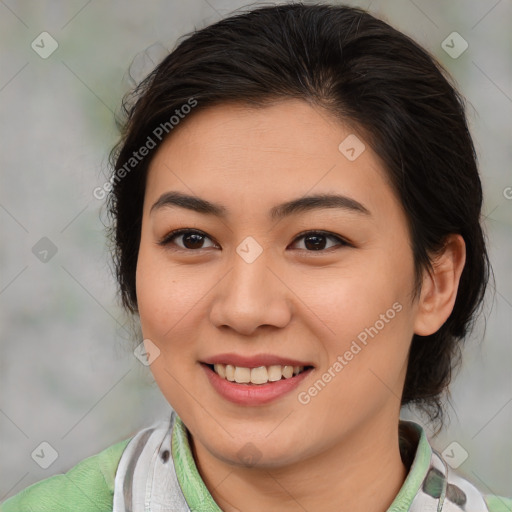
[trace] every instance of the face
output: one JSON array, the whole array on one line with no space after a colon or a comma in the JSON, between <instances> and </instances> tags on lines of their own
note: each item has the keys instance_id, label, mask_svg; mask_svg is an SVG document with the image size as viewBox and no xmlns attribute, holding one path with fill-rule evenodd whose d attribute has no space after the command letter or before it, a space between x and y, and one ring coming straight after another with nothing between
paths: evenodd
<instances>
[{"instance_id":1,"label":"face","mask_svg":"<svg viewBox=\"0 0 512 512\"><path fill-rule=\"evenodd\" d=\"M253 463L265 468L294 463L337 448L357 432L370 432L397 424L409 349L417 308L412 300L414 265L405 215L378 158L360 136L322 111L298 100L289 100L256 110L240 104L215 106L193 114L174 130L154 156L148 172L136 279L138 306L143 335L150 353L158 354L150 366L156 382L191 433L195 445L219 460L235 464ZM186 195L199 199L194 202L182 197Z\"/></svg>"}]
</instances>

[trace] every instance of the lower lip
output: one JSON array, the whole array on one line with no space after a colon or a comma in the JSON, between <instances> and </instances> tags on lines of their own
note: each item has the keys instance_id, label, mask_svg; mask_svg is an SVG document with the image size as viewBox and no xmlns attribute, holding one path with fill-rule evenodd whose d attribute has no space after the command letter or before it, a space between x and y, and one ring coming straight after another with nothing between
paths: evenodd
<instances>
[{"instance_id":1,"label":"lower lip","mask_svg":"<svg viewBox=\"0 0 512 512\"><path fill-rule=\"evenodd\" d=\"M263 384L240 384L229 381L221 377L205 364L200 363L214 389L224 398L236 404L250 406L266 404L275 400L294 390L309 374L314 368L310 368L293 377Z\"/></svg>"}]
</instances>

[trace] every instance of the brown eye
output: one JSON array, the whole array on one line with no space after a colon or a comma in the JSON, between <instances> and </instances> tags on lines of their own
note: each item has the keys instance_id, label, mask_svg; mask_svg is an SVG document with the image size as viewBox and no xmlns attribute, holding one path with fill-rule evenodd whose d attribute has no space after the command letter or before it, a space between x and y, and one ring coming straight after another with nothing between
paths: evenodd
<instances>
[{"instance_id":1,"label":"brown eye","mask_svg":"<svg viewBox=\"0 0 512 512\"><path fill-rule=\"evenodd\" d=\"M326 247L327 243L326 240L329 239L337 241L338 245L345 246L350 245L344 240L338 236L326 232L320 231L309 231L299 236L295 239L295 243L299 240L304 239L304 245L306 250L310 252L315 251L321 251L326 249L330 249L334 246Z\"/></svg>"},{"instance_id":2,"label":"brown eye","mask_svg":"<svg viewBox=\"0 0 512 512\"><path fill-rule=\"evenodd\" d=\"M205 238L211 240L207 235L197 230L185 229L182 229L173 231L164 237L158 244L163 246L172 245L177 245L178 249L191 250L202 249L206 248L204 245ZM176 243L173 241L182 238L182 245ZM215 247L215 244L211 245Z\"/></svg>"}]
</instances>

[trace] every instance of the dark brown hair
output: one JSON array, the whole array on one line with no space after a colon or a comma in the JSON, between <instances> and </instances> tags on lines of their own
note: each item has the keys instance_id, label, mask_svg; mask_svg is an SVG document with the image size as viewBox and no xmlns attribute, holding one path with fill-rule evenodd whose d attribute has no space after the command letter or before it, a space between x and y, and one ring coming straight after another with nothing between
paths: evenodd
<instances>
[{"instance_id":1,"label":"dark brown hair","mask_svg":"<svg viewBox=\"0 0 512 512\"><path fill-rule=\"evenodd\" d=\"M171 117L192 101L196 102L187 122L200 110L214 105L235 101L262 108L271 102L292 98L301 99L324 109L343 123L348 123L361 135L383 162L389 179L403 206L408 220L417 278L416 292L423 269L431 269L431 257L442 248L447 235L461 233L466 245L466 259L453 312L437 333L425 337L413 336L401 404L418 404L434 421L443 419L442 397L460 360L460 348L482 302L490 270L480 219L482 202L482 191L473 144L467 125L463 99L436 60L411 39L363 10L344 6L294 4L266 7L236 14L186 36L123 103L125 117L120 141L111 153L112 189L108 202L111 219L110 236L123 305L131 312L137 312L135 276L141 230L142 211L148 165L161 142L154 134L158 127L167 127L164 135L172 134ZM150 136L156 147L130 168L125 167L135 153L148 142Z\"/></svg>"}]
</instances>

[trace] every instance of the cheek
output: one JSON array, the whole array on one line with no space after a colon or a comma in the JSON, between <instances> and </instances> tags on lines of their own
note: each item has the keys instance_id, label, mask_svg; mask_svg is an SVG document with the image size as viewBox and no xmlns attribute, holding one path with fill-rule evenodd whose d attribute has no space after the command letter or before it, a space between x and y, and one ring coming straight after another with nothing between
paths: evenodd
<instances>
[{"instance_id":1,"label":"cheek","mask_svg":"<svg viewBox=\"0 0 512 512\"><path fill-rule=\"evenodd\" d=\"M138 260L136 276L138 309L143 337L158 347L159 353L150 366L150 370L162 393L174 409L183 410L190 406L187 401L187 394L183 392L197 373L195 347L192 341L197 323L194 316L200 313L198 301L203 294L197 287L201 284L180 275L153 249L141 244Z\"/></svg>"},{"instance_id":2,"label":"cheek","mask_svg":"<svg viewBox=\"0 0 512 512\"><path fill-rule=\"evenodd\" d=\"M407 293L409 282L399 283L398 276L394 281L368 271L363 277L355 275L333 282L326 288L325 295L314 302L313 293L306 301L317 314L316 327L310 324L310 329L316 334L327 331L324 324L329 326L328 334L320 337L325 354L316 379L309 388L303 390L306 396L301 395L301 399L310 399L316 415L332 427L332 434L343 427L346 417L363 416L379 408L385 403L391 403L398 407L400 400L407 363L408 351L413 330L411 317L413 312ZM340 414L339 420L333 422L329 415L334 403Z\"/></svg>"},{"instance_id":3,"label":"cheek","mask_svg":"<svg viewBox=\"0 0 512 512\"><path fill-rule=\"evenodd\" d=\"M360 397L375 392L374 385L379 385L379 377L398 393L412 336L414 311L410 295L414 276L412 260L397 261L393 256L381 253L378 257L369 258L360 266L355 264L346 269L338 269L321 281L316 280L314 287L304 288L298 292L311 309L316 313L314 320L316 326L309 326L313 332L326 334L321 338L327 357L322 364L336 374L336 383L331 388L331 393L326 393L325 398L340 400L338 393L344 389L352 389L351 398L346 397L341 401L357 403ZM383 388L383 394L388 392Z\"/></svg>"},{"instance_id":4,"label":"cheek","mask_svg":"<svg viewBox=\"0 0 512 512\"><path fill-rule=\"evenodd\" d=\"M173 266L165 256L165 252L157 250L142 240L137 263L136 279L137 297L139 313L143 334L148 337L152 336L161 341L166 335L170 336L179 325L191 313L196 303L203 294L201 281L191 272L187 272L185 268Z\"/></svg>"},{"instance_id":5,"label":"cheek","mask_svg":"<svg viewBox=\"0 0 512 512\"><path fill-rule=\"evenodd\" d=\"M373 260L376 264L370 264L367 259L362 265L355 264L347 268L334 268L330 271L305 279L295 279L294 291L309 308L316 314L314 317L318 327L317 331L323 330L332 339L339 339L340 343L356 336L361 332L379 322L377 327L381 327L380 319L384 314L384 321L389 320L385 325L397 323L404 327L403 322L394 320L411 314L406 312L405 306L410 304L410 297L413 275L408 265L397 267L390 260L386 265L382 258ZM397 306L393 309L394 303L400 303L401 307ZM401 309L399 316L396 309Z\"/></svg>"}]
</instances>

